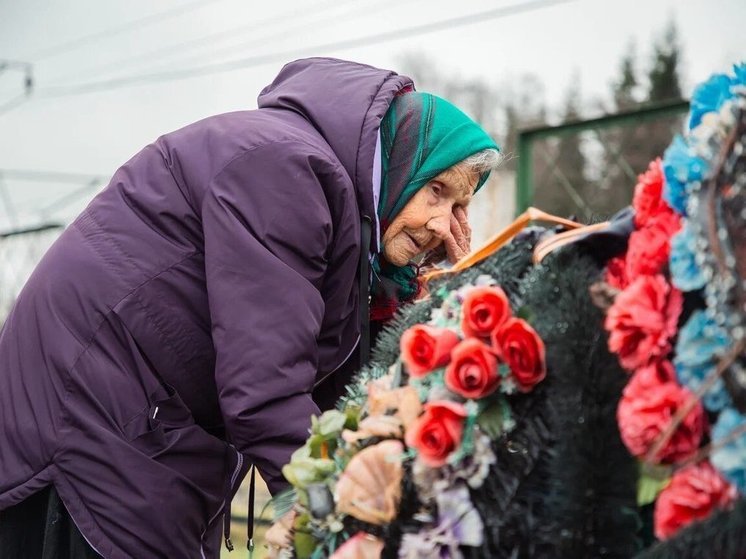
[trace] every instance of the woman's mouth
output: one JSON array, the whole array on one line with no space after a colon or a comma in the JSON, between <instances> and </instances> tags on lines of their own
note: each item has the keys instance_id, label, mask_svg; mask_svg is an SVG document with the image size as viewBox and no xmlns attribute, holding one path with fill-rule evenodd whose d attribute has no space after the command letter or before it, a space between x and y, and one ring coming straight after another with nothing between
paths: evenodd
<instances>
[{"instance_id":1,"label":"woman's mouth","mask_svg":"<svg viewBox=\"0 0 746 559\"><path fill-rule=\"evenodd\" d=\"M417 251L418 254L421 250L421 246L415 238L411 235L407 233L405 233L416 251Z\"/></svg>"}]
</instances>

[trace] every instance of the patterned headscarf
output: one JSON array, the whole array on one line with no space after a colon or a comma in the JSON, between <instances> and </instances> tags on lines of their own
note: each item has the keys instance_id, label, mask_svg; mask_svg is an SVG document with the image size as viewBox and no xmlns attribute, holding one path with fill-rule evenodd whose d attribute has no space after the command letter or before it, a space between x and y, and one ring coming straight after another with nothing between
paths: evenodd
<instances>
[{"instance_id":1,"label":"patterned headscarf","mask_svg":"<svg viewBox=\"0 0 746 559\"><path fill-rule=\"evenodd\" d=\"M410 92L396 96L381 123L382 165L382 177L381 190L377 211L383 233L394 218L419 190L429 181L441 173L472 155L486 149L500 150L498 146L478 124L448 101L428 93ZM396 301L411 300L417 293L416 270L412 265L397 267L378 258L373 262L374 275L373 294L376 298ZM477 189L481 187L490 175L488 171L480 177Z\"/></svg>"}]
</instances>

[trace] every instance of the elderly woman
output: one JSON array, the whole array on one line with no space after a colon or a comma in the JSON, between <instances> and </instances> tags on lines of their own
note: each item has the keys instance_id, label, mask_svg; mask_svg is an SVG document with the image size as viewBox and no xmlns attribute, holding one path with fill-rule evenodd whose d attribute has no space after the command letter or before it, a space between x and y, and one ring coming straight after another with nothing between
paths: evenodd
<instances>
[{"instance_id":1,"label":"elderly woman","mask_svg":"<svg viewBox=\"0 0 746 559\"><path fill-rule=\"evenodd\" d=\"M25 287L0 335L0 511L0 526L11 526L37 491L53 484L73 522L91 548L104 557L218 557L221 521L231 496L252 462L257 465L273 493L286 485L279 469L307 436L311 416L320 410L311 395L316 385L318 399L333 400L334 379L347 363L359 364L356 347L365 355L369 288L375 318L388 316L397 305L417 295L416 269L411 260L442 247L452 262L468 251L467 203L495 165L498 147L481 128L448 102L428 94L415 93L408 77L362 65L328 58L290 62L259 96L259 109L214 116L162 137L128 161L48 252ZM15 541L4 528L0 553L6 559ZM25 547L17 557L34 557L33 548Z\"/></svg>"}]
</instances>

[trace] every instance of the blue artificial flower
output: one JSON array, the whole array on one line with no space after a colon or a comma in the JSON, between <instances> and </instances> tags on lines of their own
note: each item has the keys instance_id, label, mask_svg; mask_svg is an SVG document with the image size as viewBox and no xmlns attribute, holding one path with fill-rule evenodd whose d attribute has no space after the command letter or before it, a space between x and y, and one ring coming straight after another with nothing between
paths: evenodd
<instances>
[{"instance_id":1,"label":"blue artificial flower","mask_svg":"<svg viewBox=\"0 0 746 559\"><path fill-rule=\"evenodd\" d=\"M735 439L715 450L710 457L711 462L724 476L729 482L735 485L742 494L746 492L746 432ZM721 412L712 430L712 440L714 445L718 447L718 440L722 440L729 435L736 429L746 424L746 418L733 408L729 407Z\"/></svg>"},{"instance_id":2,"label":"blue artificial flower","mask_svg":"<svg viewBox=\"0 0 746 559\"><path fill-rule=\"evenodd\" d=\"M734 81L734 85L738 85L742 86L746 85L746 62L742 62L738 64L734 64L733 70L735 77Z\"/></svg>"},{"instance_id":3,"label":"blue artificial flower","mask_svg":"<svg viewBox=\"0 0 746 559\"><path fill-rule=\"evenodd\" d=\"M689 128L692 129L698 126L701 122L703 115L709 112L718 111L724 102L733 97L731 87L736 81L729 76L724 74L714 74L706 81L702 83L694 90L690 104L690 113Z\"/></svg>"},{"instance_id":4,"label":"blue artificial flower","mask_svg":"<svg viewBox=\"0 0 746 559\"><path fill-rule=\"evenodd\" d=\"M729 340L727 335L704 311L698 310L693 313L685 325L680 329L675 351L674 364L678 382L693 392L697 391L704 381L715 368L720 353L729 346ZM704 395L702 402L705 408L712 411L717 411L730 404L732 399L726 390L723 380L719 378Z\"/></svg>"},{"instance_id":5,"label":"blue artificial flower","mask_svg":"<svg viewBox=\"0 0 746 559\"><path fill-rule=\"evenodd\" d=\"M663 163L663 169L665 180L663 197L670 207L681 215L686 215L686 203L689 191L687 185L690 181L701 180L706 172L707 166L704 160L691 154L689 147L683 137L679 135L673 141L664 154Z\"/></svg>"},{"instance_id":6,"label":"blue artificial flower","mask_svg":"<svg viewBox=\"0 0 746 559\"><path fill-rule=\"evenodd\" d=\"M695 238L689 223L685 223L681 230L671 238L670 265L670 270L672 282L674 286L683 291L692 291L700 289L705 286L706 280L700 268L695 259Z\"/></svg>"}]
</instances>

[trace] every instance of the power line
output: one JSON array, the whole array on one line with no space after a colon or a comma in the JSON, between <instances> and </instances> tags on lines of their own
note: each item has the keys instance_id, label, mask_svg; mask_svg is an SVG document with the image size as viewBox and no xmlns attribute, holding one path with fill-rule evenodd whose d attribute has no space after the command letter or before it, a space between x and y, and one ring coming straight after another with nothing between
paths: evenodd
<instances>
[{"instance_id":1,"label":"power line","mask_svg":"<svg viewBox=\"0 0 746 559\"><path fill-rule=\"evenodd\" d=\"M187 50L192 50L205 44L212 45L217 41L223 41L227 38L257 29L264 29L277 23L286 24L291 16L297 15L297 7L264 19L195 38L166 46L133 56L114 61L110 61L105 64L88 68L74 74L65 76L65 81L70 81L87 74L110 70L114 68L118 69L144 61L152 61L157 58L163 58L175 54L183 54ZM338 7L340 4L339 0L324 0L316 3L306 5L305 10L318 14L322 13L330 7ZM345 5L352 4L361 0L349 0ZM287 27L283 27L282 34L288 31Z\"/></svg>"},{"instance_id":2,"label":"power line","mask_svg":"<svg viewBox=\"0 0 746 559\"><path fill-rule=\"evenodd\" d=\"M406 38L478 23L576 1L577 0L537 0L516 5L488 10L473 14L376 34L335 42L248 57L236 60L165 72L129 76L74 86L50 86L39 91L41 96L50 98L118 88L133 84L175 80L196 76L224 72L242 68L253 67L274 62L279 62L325 50L343 50Z\"/></svg>"},{"instance_id":3,"label":"power line","mask_svg":"<svg viewBox=\"0 0 746 559\"><path fill-rule=\"evenodd\" d=\"M254 45L263 43L289 34L297 30L302 30L310 24L320 21L324 23L329 21L329 17L322 15L317 12L316 17L310 20L301 21L297 24L293 26L284 26L280 33L275 32L268 35L261 35L250 40L233 45L229 45L209 52L195 55L198 57L205 55L212 56L239 51L244 52L246 48ZM345 13L335 16L333 22L337 25L344 21L351 19L355 19L370 12L379 12L391 5L401 6L405 0L389 0L384 2L377 0L374 4L356 9L349 13ZM340 5L337 0L336 5ZM349 6L349 3L344 5Z\"/></svg>"},{"instance_id":4,"label":"power line","mask_svg":"<svg viewBox=\"0 0 746 559\"><path fill-rule=\"evenodd\" d=\"M169 10L167 10L100 31L96 32L50 47L41 50L28 57L35 62L45 59L55 57L70 51L75 50L86 44L127 32L134 28L141 28L145 26L178 16L198 8L205 4L222 0L195 0L193 2L181 5Z\"/></svg>"},{"instance_id":5,"label":"power line","mask_svg":"<svg viewBox=\"0 0 746 559\"><path fill-rule=\"evenodd\" d=\"M100 181L102 180L103 175L99 175L53 171L47 171L12 169L0 169L0 177L18 180L41 182L57 182L74 183L78 184L83 182Z\"/></svg>"},{"instance_id":6,"label":"power line","mask_svg":"<svg viewBox=\"0 0 746 559\"><path fill-rule=\"evenodd\" d=\"M0 105L0 115L13 109L23 103L30 99L27 94L19 94L18 96L14 97L10 100Z\"/></svg>"}]
</instances>

